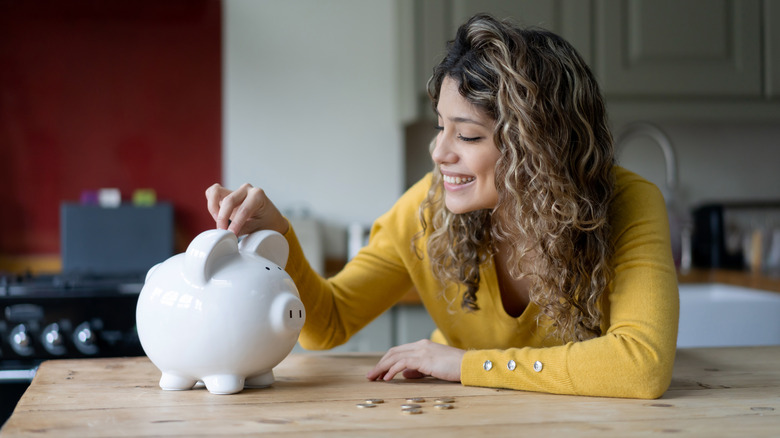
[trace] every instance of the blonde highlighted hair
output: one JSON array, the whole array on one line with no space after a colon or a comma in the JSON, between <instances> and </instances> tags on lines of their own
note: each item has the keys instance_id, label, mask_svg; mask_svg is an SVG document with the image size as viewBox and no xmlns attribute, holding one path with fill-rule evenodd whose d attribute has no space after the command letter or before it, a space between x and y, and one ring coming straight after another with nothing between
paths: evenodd
<instances>
[{"instance_id":1,"label":"blonde highlighted hair","mask_svg":"<svg viewBox=\"0 0 780 438\"><path fill-rule=\"evenodd\" d=\"M513 277L531 279L530 299L541 308L543 317L549 319L554 335L565 341L577 341L599 336L602 316L599 302L612 277L610 232L607 214L613 193L613 143L600 90L589 68L573 47L559 36L545 30L520 28L487 15L477 15L459 28L454 40L449 42L446 57L434 70L428 84L428 91L435 110L443 80L449 76L458 84L459 93L468 101L482 110L495 121L494 141L501 153L495 172L499 199L495 208L454 215L445 206L440 172L434 168L433 184L419 212L424 234L428 233L427 250L436 276L445 283L454 282L465 287L461 306L474 311L478 310L477 292L480 281L479 267L490 260L498 243L506 243L510 249L508 270Z\"/></svg>"}]
</instances>

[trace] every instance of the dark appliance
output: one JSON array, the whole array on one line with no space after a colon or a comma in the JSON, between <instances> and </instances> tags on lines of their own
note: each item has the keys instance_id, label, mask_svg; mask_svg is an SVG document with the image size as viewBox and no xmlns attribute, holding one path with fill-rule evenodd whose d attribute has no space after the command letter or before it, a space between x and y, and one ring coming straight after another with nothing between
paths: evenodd
<instances>
[{"instance_id":1,"label":"dark appliance","mask_svg":"<svg viewBox=\"0 0 780 438\"><path fill-rule=\"evenodd\" d=\"M173 212L170 204L160 203L147 207L124 205L114 208L63 204L61 208L61 249L63 273L48 275L0 274L0 425L5 422L42 361L53 359L135 356L144 355L136 333L135 312L138 296L149 268L173 255Z\"/></svg>"},{"instance_id":2,"label":"dark appliance","mask_svg":"<svg viewBox=\"0 0 780 438\"><path fill-rule=\"evenodd\" d=\"M780 225L780 201L761 201L759 202L732 202L710 203L699 206L693 210L693 216L694 226L692 236L692 262L694 266L704 268L745 269L750 255L750 240L753 232L762 228L769 228Z\"/></svg>"}]
</instances>

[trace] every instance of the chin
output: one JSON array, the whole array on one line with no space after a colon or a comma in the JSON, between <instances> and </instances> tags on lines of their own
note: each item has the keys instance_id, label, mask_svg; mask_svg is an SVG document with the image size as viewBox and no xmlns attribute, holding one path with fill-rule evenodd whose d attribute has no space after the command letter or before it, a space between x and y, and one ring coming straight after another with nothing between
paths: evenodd
<instances>
[{"instance_id":1,"label":"chin","mask_svg":"<svg viewBox=\"0 0 780 438\"><path fill-rule=\"evenodd\" d=\"M463 214L478 210L481 208L470 208L469 206L465 206L457 204L450 204L445 201L445 206L447 210L454 214Z\"/></svg>"},{"instance_id":2,"label":"chin","mask_svg":"<svg viewBox=\"0 0 780 438\"><path fill-rule=\"evenodd\" d=\"M490 210L494 208L497 202L492 204L484 203L472 203L452 202L452 200L448 201L445 197L445 206L447 210L454 214L463 214L481 210Z\"/></svg>"}]
</instances>

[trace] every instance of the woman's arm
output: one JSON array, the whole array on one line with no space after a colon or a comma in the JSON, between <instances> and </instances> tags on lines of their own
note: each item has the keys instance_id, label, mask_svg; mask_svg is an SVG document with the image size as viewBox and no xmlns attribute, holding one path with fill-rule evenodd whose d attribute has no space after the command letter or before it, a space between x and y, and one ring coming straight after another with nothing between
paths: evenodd
<instances>
[{"instance_id":1,"label":"woman's arm","mask_svg":"<svg viewBox=\"0 0 780 438\"><path fill-rule=\"evenodd\" d=\"M302 300L307 311L307 320L299 339L302 346L308 349L328 349L346 342L351 336L395 304L413 286L410 272L420 260L410 254L412 237L419 231L418 209L430 186L430 177L426 177L406 192L389 211L377 219L372 226L368 244L336 275L328 279L320 277L308 266L292 229L285 234L291 249L290 256L286 270L293 278L301 294Z\"/></svg>"}]
</instances>

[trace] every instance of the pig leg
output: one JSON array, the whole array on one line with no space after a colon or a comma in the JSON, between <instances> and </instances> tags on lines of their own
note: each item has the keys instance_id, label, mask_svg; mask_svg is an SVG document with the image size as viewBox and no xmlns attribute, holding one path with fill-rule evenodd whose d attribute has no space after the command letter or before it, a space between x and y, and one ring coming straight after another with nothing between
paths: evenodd
<instances>
[{"instance_id":1,"label":"pig leg","mask_svg":"<svg viewBox=\"0 0 780 438\"><path fill-rule=\"evenodd\" d=\"M193 388L198 380L170 373L163 372L159 384L160 387L165 390L188 390Z\"/></svg>"},{"instance_id":2,"label":"pig leg","mask_svg":"<svg viewBox=\"0 0 780 438\"><path fill-rule=\"evenodd\" d=\"M231 394L240 392L244 387L244 378L236 375L224 374L222 375L215 375L207 376L202 379L208 391L214 394Z\"/></svg>"},{"instance_id":3,"label":"pig leg","mask_svg":"<svg viewBox=\"0 0 780 438\"><path fill-rule=\"evenodd\" d=\"M273 371L269 369L267 372L257 375L251 377L246 380L245 386L251 388L262 388L270 386L274 382L274 378Z\"/></svg>"}]
</instances>

